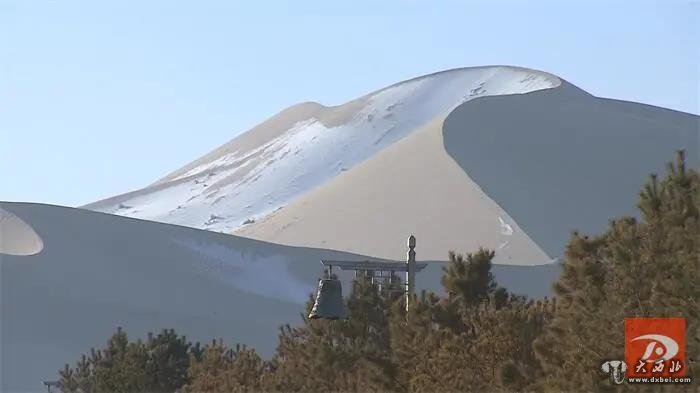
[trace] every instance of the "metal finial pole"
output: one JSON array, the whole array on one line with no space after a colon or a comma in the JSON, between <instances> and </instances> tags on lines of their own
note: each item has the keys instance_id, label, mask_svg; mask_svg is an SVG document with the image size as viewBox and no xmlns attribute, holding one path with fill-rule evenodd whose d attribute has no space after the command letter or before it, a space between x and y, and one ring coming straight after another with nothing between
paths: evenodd
<instances>
[{"instance_id":1,"label":"metal finial pole","mask_svg":"<svg viewBox=\"0 0 700 393\"><path fill-rule=\"evenodd\" d=\"M410 299L414 292L415 278L415 264L416 266L415 259L416 251L415 253L416 239L414 235L410 235L408 239L407 244L409 249L407 253L407 257L406 286L405 304L407 314L409 311L409 307Z\"/></svg>"}]
</instances>

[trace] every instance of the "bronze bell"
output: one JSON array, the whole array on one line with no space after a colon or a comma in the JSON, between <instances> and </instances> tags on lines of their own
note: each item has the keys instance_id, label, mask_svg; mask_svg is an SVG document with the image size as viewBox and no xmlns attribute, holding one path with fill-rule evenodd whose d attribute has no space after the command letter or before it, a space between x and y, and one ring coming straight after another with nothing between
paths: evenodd
<instances>
[{"instance_id":1,"label":"bronze bell","mask_svg":"<svg viewBox=\"0 0 700 393\"><path fill-rule=\"evenodd\" d=\"M341 282L335 278L323 278L319 280L319 286L315 302L309 315L309 319L317 319L321 318L328 319L333 319L346 318L346 311L342 295L342 289Z\"/></svg>"}]
</instances>

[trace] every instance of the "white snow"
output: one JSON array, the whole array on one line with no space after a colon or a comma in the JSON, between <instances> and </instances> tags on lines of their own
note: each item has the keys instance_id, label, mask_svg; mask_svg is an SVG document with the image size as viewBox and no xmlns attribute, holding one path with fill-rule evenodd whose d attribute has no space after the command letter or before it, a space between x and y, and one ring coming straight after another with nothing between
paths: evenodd
<instances>
[{"instance_id":1,"label":"white snow","mask_svg":"<svg viewBox=\"0 0 700 393\"><path fill-rule=\"evenodd\" d=\"M188 171L165 185L132 193L107 204L98 203L90 209L126 216L183 225L207 230L233 232L249 220L258 220L335 177L409 134L435 117L449 112L461 103L481 96L524 93L559 86L559 78L542 72L510 67L482 67L453 70L403 82L372 94L366 98L364 106L347 122L334 127L327 127L320 121L314 118L298 122L277 137L249 151L236 151L221 155Z\"/></svg>"},{"instance_id":2,"label":"white snow","mask_svg":"<svg viewBox=\"0 0 700 393\"><path fill-rule=\"evenodd\" d=\"M314 289L313 282L301 282L290 270L291 257L280 254L265 256L259 256L251 253L237 252L232 252L231 248L217 243L176 238L171 240L174 244L184 247L201 255L201 270L212 275L212 277L243 291L268 298L296 303L302 305L308 300L308 296Z\"/></svg>"},{"instance_id":3,"label":"white snow","mask_svg":"<svg viewBox=\"0 0 700 393\"><path fill-rule=\"evenodd\" d=\"M501 234L508 236L510 236L513 234L513 230L512 226L508 224L504 221L502 217L499 216L498 219L499 221Z\"/></svg>"}]
</instances>

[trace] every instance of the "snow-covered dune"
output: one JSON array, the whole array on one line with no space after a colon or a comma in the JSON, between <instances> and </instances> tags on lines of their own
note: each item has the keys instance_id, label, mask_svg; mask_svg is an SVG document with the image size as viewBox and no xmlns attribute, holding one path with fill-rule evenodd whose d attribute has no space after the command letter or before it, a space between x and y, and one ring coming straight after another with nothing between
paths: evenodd
<instances>
[{"instance_id":1,"label":"snow-covered dune","mask_svg":"<svg viewBox=\"0 0 700 393\"><path fill-rule=\"evenodd\" d=\"M410 231L422 239L425 259L444 260L447 249L464 250L484 246L497 250L496 264L541 265L560 257L571 230L602 231L611 217L632 213L636 195L649 172L660 172L677 149L686 149L691 162L698 162L698 116L638 104L597 98L553 75L519 67L495 66L456 69L406 80L334 108L306 102L289 108L226 144L143 189L86 205L92 210L222 232L289 245L330 248L390 259L403 258L402 240Z\"/></svg>"},{"instance_id":2,"label":"snow-covered dune","mask_svg":"<svg viewBox=\"0 0 700 393\"><path fill-rule=\"evenodd\" d=\"M429 75L397 84L337 107L326 107L312 103L301 104L288 109L202 158L167 176L150 187L84 206L93 210L217 231L232 232L285 206L306 193L345 172L440 116L444 116L463 102L490 95L517 94L559 86L559 78L542 72L513 67L476 67L452 70Z\"/></svg>"},{"instance_id":3,"label":"snow-covered dune","mask_svg":"<svg viewBox=\"0 0 700 393\"><path fill-rule=\"evenodd\" d=\"M57 370L66 362L72 362L92 347L102 345L117 326L123 326L132 337L144 337L148 331L172 328L194 340L208 341L214 338L223 338L229 345L239 342L254 347L265 356L271 355L277 342L278 327L284 323L296 324L321 270L320 259L368 259L362 256L330 250L284 246L208 231L64 207L36 204L0 202L3 217L12 217L13 225L0 224L3 248L0 252L0 391L46 391L40 381L58 378ZM559 267L549 265L532 268L497 266L495 275L500 284L515 292L536 296L546 295ZM15 242L17 223L41 240L44 247L31 255L14 255L18 247L28 243L24 240ZM441 263L432 263L417 276L417 289L440 290ZM349 288L349 276L344 276L344 290ZM420 238L417 258L422 259Z\"/></svg>"}]
</instances>

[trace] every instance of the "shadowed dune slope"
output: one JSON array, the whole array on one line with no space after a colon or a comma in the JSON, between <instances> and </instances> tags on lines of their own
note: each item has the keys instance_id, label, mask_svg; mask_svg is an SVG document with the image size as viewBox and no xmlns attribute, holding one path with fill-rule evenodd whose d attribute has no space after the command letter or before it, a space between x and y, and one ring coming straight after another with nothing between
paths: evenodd
<instances>
[{"instance_id":1,"label":"shadowed dune slope","mask_svg":"<svg viewBox=\"0 0 700 393\"><path fill-rule=\"evenodd\" d=\"M1 391L46 391L40 381L58 378L58 370L67 362L75 361L92 347L101 346L117 326L123 326L132 337L143 337L148 332L172 327L192 340L208 341L214 338L222 338L229 344L242 343L254 347L265 356L271 356L277 343L278 326L287 323L296 324L321 270L320 259L368 259L362 256L329 250L283 246L224 234L64 207L36 204L0 202L0 209L15 216L34 230L45 246L38 254L27 256L0 254L0 351ZM546 295L559 266L552 265L540 268L495 267L498 282L516 292L537 296ZM417 275L417 289L440 290L441 263L431 263L426 270ZM343 275L344 287L349 288L349 275ZM5 227L1 226L0 238L6 238Z\"/></svg>"},{"instance_id":2,"label":"shadowed dune slope","mask_svg":"<svg viewBox=\"0 0 700 393\"><path fill-rule=\"evenodd\" d=\"M490 198L503 207L527 234L551 256L560 256L572 230L591 234L604 230L612 217L635 214L638 193L650 173L664 174L666 163L674 159L676 149L686 149L688 163L697 168L700 129L698 116L641 104L598 98L585 94L565 82L559 88L519 95L485 97L460 106L447 117L443 128L444 148L470 178L478 184Z\"/></svg>"}]
</instances>

